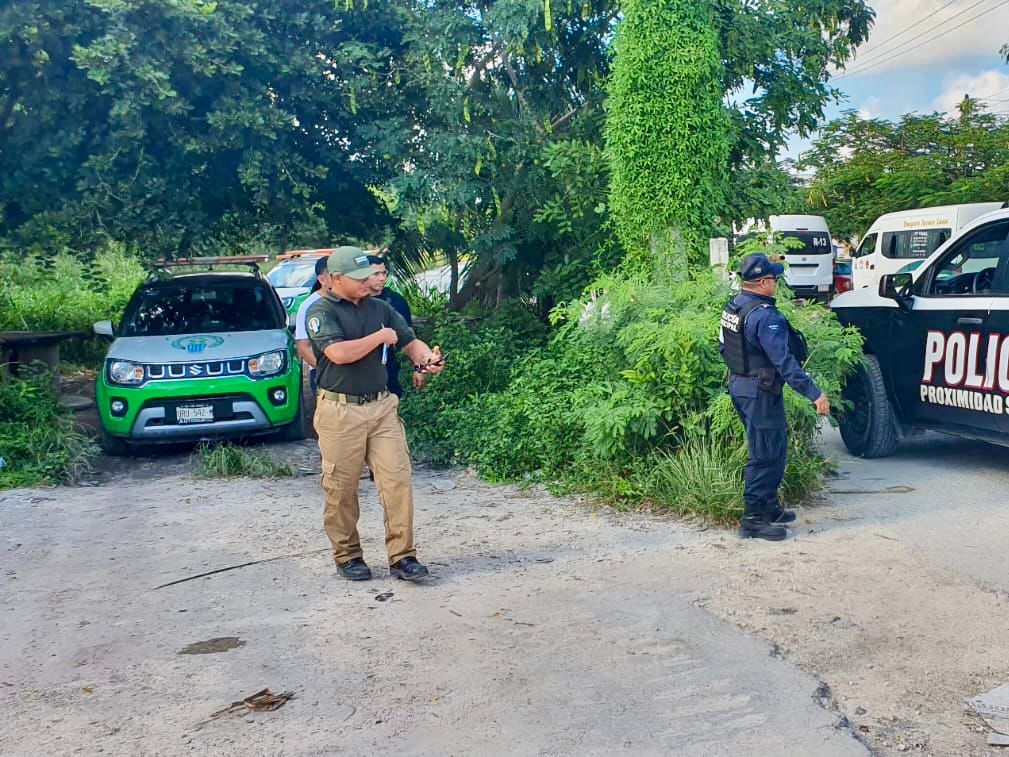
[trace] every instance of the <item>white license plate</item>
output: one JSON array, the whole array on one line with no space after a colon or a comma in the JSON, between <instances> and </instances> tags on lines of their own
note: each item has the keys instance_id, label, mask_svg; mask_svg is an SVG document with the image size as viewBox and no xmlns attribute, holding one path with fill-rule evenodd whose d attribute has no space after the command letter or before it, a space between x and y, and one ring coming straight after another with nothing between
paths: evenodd
<instances>
[{"instance_id":1,"label":"white license plate","mask_svg":"<svg viewBox=\"0 0 1009 757\"><path fill-rule=\"evenodd\" d=\"M176 408L176 412L177 422L181 424L192 423L200 423L213 422L214 418L213 413L213 405L200 405L196 406L181 406Z\"/></svg>"},{"instance_id":2,"label":"white license plate","mask_svg":"<svg viewBox=\"0 0 1009 757\"><path fill-rule=\"evenodd\" d=\"M819 285L818 287L818 291L821 292L828 292L830 287L828 286L830 285Z\"/></svg>"}]
</instances>

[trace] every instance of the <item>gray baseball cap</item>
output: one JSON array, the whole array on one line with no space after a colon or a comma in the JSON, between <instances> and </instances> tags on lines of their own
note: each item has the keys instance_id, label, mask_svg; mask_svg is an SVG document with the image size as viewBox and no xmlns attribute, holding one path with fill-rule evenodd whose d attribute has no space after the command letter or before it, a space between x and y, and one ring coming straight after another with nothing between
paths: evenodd
<instances>
[{"instance_id":1,"label":"gray baseball cap","mask_svg":"<svg viewBox=\"0 0 1009 757\"><path fill-rule=\"evenodd\" d=\"M342 275L357 280L364 280L374 274L369 262L367 253L362 249L351 246L341 246L333 251L329 256L327 264L327 271L333 275Z\"/></svg>"}]
</instances>

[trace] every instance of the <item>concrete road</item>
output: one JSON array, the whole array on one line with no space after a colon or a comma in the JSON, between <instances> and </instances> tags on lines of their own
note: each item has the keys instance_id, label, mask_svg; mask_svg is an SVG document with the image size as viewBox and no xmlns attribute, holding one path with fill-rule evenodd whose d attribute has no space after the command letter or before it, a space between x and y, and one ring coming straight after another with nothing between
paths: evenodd
<instances>
[{"instance_id":1,"label":"concrete road","mask_svg":"<svg viewBox=\"0 0 1009 757\"><path fill-rule=\"evenodd\" d=\"M669 519L619 514L541 495L482 484L459 472L417 474L420 553L438 576L425 586L390 581L382 560L381 513L373 485L362 480L362 534L377 579L357 585L339 580L325 552L264 563L161 589L161 583L249 560L325 549L317 476L277 482L195 481L185 475L158 476L145 467L143 477L116 477L97 487L0 493L0 573L3 577L0 638L0 753L20 756L102 752L106 755L271 755L373 754L448 755L864 755L867 750L815 696L820 682L772 653L774 646L694 606L710 580L673 559L711 536ZM294 691L297 697L276 711L227 716L197 727L223 706L265 687ZM205 654L182 653L191 644L224 637L232 641L200 647Z\"/></svg>"},{"instance_id":2,"label":"concrete road","mask_svg":"<svg viewBox=\"0 0 1009 757\"><path fill-rule=\"evenodd\" d=\"M833 500L844 509L849 528L864 529L877 522L892 527L904 543L914 545L924 551L931 561L970 577L993 589L1009 592L1009 449L934 433L927 433L901 444L893 457L871 460L853 458L847 452L837 431L828 428L823 435L823 450L839 461L841 478L830 485Z\"/></svg>"}]
</instances>

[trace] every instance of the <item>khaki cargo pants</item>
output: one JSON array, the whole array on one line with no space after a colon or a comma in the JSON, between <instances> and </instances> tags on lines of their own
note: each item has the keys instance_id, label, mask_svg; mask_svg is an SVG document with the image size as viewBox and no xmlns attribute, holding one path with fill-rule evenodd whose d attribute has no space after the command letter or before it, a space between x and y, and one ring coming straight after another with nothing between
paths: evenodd
<instances>
[{"instance_id":1,"label":"khaki cargo pants","mask_svg":"<svg viewBox=\"0 0 1009 757\"><path fill-rule=\"evenodd\" d=\"M375 401L360 405L319 395L314 419L322 460L322 486L325 493L324 526L333 548L335 560L339 565L363 555L357 526L359 517L358 487L365 459L373 473L385 515L386 546L390 565L407 556L414 556L412 468L403 425L397 413L399 399L389 393Z\"/></svg>"}]
</instances>

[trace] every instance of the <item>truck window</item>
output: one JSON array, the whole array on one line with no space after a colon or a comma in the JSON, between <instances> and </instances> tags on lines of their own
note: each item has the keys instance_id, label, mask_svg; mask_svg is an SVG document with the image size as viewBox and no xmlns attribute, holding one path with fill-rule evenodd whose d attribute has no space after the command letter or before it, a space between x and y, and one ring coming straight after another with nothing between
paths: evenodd
<instances>
[{"instance_id":1,"label":"truck window","mask_svg":"<svg viewBox=\"0 0 1009 757\"><path fill-rule=\"evenodd\" d=\"M927 229L905 230L893 232L884 232L882 236L882 253L884 257L892 259L913 259L926 258L940 246L949 239L951 231L948 227L947 228Z\"/></svg>"},{"instance_id":2,"label":"truck window","mask_svg":"<svg viewBox=\"0 0 1009 757\"><path fill-rule=\"evenodd\" d=\"M875 251L878 234L874 233L866 236L855 251L853 252L852 257L862 257L873 254Z\"/></svg>"},{"instance_id":3,"label":"truck window","mask_svg":"<svg viewBox=\"0 0 1009 757\"><path fill-rule=\"evenodd\" d=\"M953 246L936 267L928 294L935 296L953 296L995 294L1004 295L1006 291L1005 273L1009 267L1009 221L999 221L979 228Z\"/></svg>"}]
</instances>

